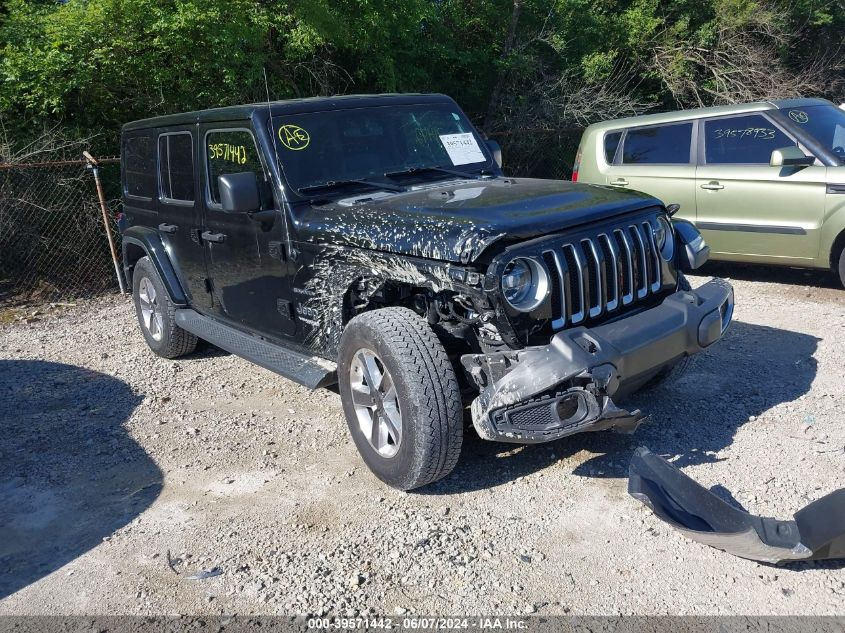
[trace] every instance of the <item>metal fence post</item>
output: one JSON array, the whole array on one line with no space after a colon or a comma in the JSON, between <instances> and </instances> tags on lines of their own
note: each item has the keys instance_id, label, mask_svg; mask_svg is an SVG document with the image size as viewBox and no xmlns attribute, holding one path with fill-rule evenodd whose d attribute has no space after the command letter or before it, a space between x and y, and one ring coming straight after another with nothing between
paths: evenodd
<instances>
[{"instance_id":1,"label":"metal fence post","mask_svg":"<svg viewBox=\"0 0 845 633\"><path fill-rule=\"evenodd\" d=\"M110 226L107 207L103 190L99 175L99 169L97 161L85 150L83 154L88 163L93 173L102 214L103 222L110 249L112 259L121 295L126 294L123 276L120 270L120 266Z\"/></svg>"}]
</instances>

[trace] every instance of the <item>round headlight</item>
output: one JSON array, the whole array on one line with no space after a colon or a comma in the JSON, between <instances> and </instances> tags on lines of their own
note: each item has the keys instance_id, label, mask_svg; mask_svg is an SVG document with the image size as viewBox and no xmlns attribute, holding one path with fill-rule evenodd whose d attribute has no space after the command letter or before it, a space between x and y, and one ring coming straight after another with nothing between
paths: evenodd
<instances>
[{"instance_id":1,"label":"round headlight","mask_svg":"<svg viewBox=\"0 0 845 633\"><path fill-rule=\"evenodd\" d=\"M501 283L503 294L509 305L521 312L528 312L534 310L542 304L549 292L549 278L544 266L532 258L519 257L508 263L503 272Z\"/></svg>"},{"instance_id":2,"label":"round headlight","mask_svg":"<svg viewBox=\"0 0 845 633\"><path fill-rule=\"evenodd\" d=\"M656 245L664 260L668 261L672 259L674 252L674 231L670 222L664 215L658 215L656 226L653 230L653 234Z\"/></svg>"}]
</instances>

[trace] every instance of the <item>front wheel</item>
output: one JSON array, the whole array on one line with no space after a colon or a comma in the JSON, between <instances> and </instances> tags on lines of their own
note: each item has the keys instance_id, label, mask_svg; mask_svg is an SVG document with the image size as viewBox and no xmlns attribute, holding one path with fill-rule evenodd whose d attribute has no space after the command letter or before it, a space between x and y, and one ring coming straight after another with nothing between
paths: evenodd
<instances>
[{"instance_id":1,"label":"front wheel","mask_svg":"<svg viewBox=\"0 0 845 633\"><path fill-rule=\"evenodd\" d=\"M353 441L366 464L375 475L390 486L403 490L418 488L446 476L456 465L460 452L463 430L462 401L454 370L444 348L427 322L414 312L404 308L386 308L358 315L346 326L340 345L338 368L339 385L344 411Z\"/></svg>"},{"instance_id":2,"label":"front wheel","mask_svg":"<svg viewBox=\"0 0 845 633\"><path fill-rule=\"evenodd\" d=\"M838 264L836 270L838 274L841 286L845 286L845 246L840 251L838 258Z\"/></svg>"}]
</instances>

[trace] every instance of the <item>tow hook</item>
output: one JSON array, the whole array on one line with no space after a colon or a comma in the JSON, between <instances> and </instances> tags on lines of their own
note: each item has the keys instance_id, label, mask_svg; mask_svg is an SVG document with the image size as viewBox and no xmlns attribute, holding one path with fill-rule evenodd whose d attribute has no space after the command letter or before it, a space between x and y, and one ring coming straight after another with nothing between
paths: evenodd
<instances>
[{"instance_id":1,"label":"tow hook","mask_svg":"<svg viewBox=\"0 0 845 633\"><path fill-rule=\"evenodd\" d=\"M652 510L655 515L691 539L740 557L772 564L780 564L794 561L838 559L845 558L845 488L837 490L811 503L794 514L793 520L780 520L752 515L728 503L684 474L664 459L652 453L644 446L635 451L629 467L628 492Z\"/></svg>"}]
</instances>

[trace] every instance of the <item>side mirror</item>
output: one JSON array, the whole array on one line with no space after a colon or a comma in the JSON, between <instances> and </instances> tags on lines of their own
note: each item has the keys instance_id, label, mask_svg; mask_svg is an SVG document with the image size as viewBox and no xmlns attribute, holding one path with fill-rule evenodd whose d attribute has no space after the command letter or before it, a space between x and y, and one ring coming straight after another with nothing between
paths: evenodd
<instances>
[{"instance_id":1,"label":"side mirror","mask_svg":"<svg viewBox=\"0 0 845 633\"><path fill-rule=\"evenodd\" d=\"M771 155L770 162L770 166L774 167L791 166L811 166L815 161L815 157L805 155L802 150L795 146L790 146L774 150Z\"/></svg>"},{"instance_id":2,"label":"side mirror","mask_svg":"<svg viewBox=\"0 0 845 633\"><path fill-rule=\"evenodd\" d=\"M495 161L500 169L502 166L502 152L501 147L496 141L488 139L486 143L489 149L493 155Z\"/></svg>"},{"instance_id":3,"label":"side mirror","mask_svg":"<svg viewBox=\"0 0 845 633\"><path fill-rule=\"evenodd\" d=\"M681 247L678 253L678 264L682 271L689 272L695 270L704 264L709 258L710 251L697 227L687 220L676 219L672 219L672 224L675 231L675 235Z\"/></svg>"},{"instance_id":4,"label":"side mirror","mask_svg":"<svg viewBox=\"0 0 845 633\"><path fill-rule=\"evenodd\" d=\"M255 172L243 172L218 176L218 183L221 203L225 213L249 213L258 211L261 207L259 188Z\"/></svg>"}]
</instances>

